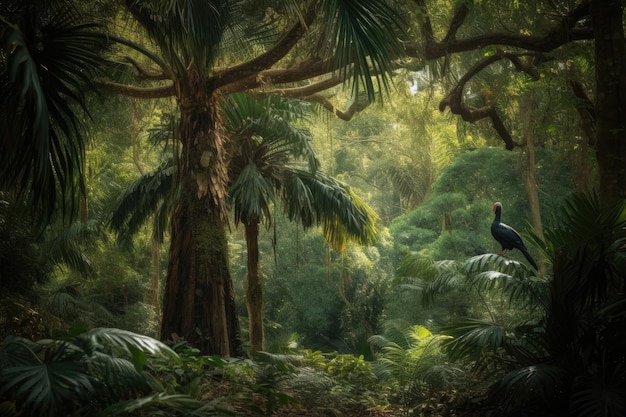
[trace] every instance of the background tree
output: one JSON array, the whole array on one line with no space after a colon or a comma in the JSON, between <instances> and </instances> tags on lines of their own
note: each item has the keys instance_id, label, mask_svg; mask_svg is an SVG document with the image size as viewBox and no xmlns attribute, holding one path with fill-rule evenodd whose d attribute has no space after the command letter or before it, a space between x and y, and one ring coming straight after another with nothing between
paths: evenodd
<instances>
[{"instance_id":1,"label":"background tree","mask_svg":"<svg viewBox=\"0 0 626 417\"><path fill-rule=\"evenodd\" d=\"M272 206L277 203L282 206L290 220L295 221L306 229L315 226L323 225L324 234L337 250L343 251L347 240L353 239L365 244L372 243L375 236L376 214L344 185L317 171L319 163L310 145L311 139L309 131L290 124L303 116L296 108L298 102L272 99L260 104L242 94L232 94L225 108L225 126L231 137L228 153L231 157L228 165L231 184L229 194L234 213L235 224L244 224L247 252L247 274L246 305L248 313L250 349L255 352L264 349L263 324L263 287L259 254L259 225L264 224L269 228L272 223ZM305 168L296 167L300 159L304 159Z\"/></svg>"},{"instance_id":2,"label":"background tree","mask_svg":"<svg viewBox=\"0 0 626 417\"><path fill-rule=\"evenodd\" d=\"M440 102L440 110L449 108L452 113L460 115L464 121L473 122L484 119L489 120L508 150L521 145L507 127L496 102L477 104L469 102L467 93L475 77L491 66L506 63L503 70L513 70L535 80L539 80L547 67L559 68L564 84L573 87L572 96L577 98L583 121L591 127L585 131L593 137L591 146L595 149L599 173L599 187L602 201L609 202L624 197L624 160L626 153L623 107L617 104L624 101L626 88L624 78L624 40L622 16L623 7L620 1L582 0L577 2L525 3L513 2L502 7L505 3L461 3L452 8L436 8L436 2L416 0L419 16L413 21L418 24L423 44L413 43L407 45L407 55L428 60L443 60L443 68L448 68L450 55L463 53L473 56L475 60L453 85L446 99ZM582 83L572 83L572 74L564 61L579 54L576 45L595 39L595 99L589 99L591 93L580 88ZM494 19L497 15L497 22L507 15L513 25L505 30L500 30ZM441 10L453 10L452 14L442 15Z\"/></svg>"}]
</instances>

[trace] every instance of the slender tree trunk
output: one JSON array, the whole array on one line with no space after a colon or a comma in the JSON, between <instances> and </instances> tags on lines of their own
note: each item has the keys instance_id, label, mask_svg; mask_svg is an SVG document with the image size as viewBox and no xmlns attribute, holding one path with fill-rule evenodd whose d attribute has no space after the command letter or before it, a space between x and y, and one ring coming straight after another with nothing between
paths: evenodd
<instances>
[{"instance_id":1,"label":"slender tree trunk","mask_svg":"<svg viewBox=\"0 0 626 417\"><path fill-rule=\"evenodd\" d=\"M176 160L177 175L181 188L180 201L172 216L172 227L168 271L164 295L161 339L181 337L196 346L202 354L214 354L222 356L239 356L243 354L240 337L234 290L229 269L227 240L228 224L226 211L227 171L224 153L222 125L219 115L219 100L212 92L206 92L206 80L191 63L188 72L188 79L179 86L181 119L180 128L181 151Z\"/></svg>"},{"instance_id":2,"label":"slender tree trunk","mask_svg":"<svg viewBox=\"0 0 626 417\"><path fill-rule=\"evenodd\" d=\"M523 137L526 145L523 149L526 161L526 172L521 167L521 163L519 170L529 201L529 205L534 232L543 240L543 230L539 200L539 191L536 179L535 139L533 109L534 111L535 103L532 94L525 94L519 99L519 103L521 116Z\"/></svg>"},{"instance_id":3,"label":"slender tree trunk","mask_svg":"<svg viewBox=\"0 0 626 417\"><path fill-rule=\"evenodd\" d=\"M626 198L626 53L624 33L622 24L623 8L621 0L594 0L591 7L595 41L596 95L596 156L598 163L601 200L605 205L620 198Z\"/></svg>"},{"instance_id":4,"label":"slender tree trunk","mask_svg":"<svg viewBox=\"0 0 626 417\"><path fill-rule=\"evenodd\" d=\"M253 352L264 350L263 306L263 296L262 279L260 269L258 241L259 226L259 222L258 218L253 218L245 226L245 234L247 246L247 287L245 301L248 313L250 350Z\"/></svg>"},{"instance_id":5,"label":"slender tree trunk","mask_svg":"<svg viewBox=\"0 0 626 417\"><path fill-rule=\"evenodd\" d=\"M151 246L151 277L150 300L150 304L155 307L157 314L160 312L160 277L161 271L160 267L161 257L161 242L157 238L153 238Z\"/></svg>"}]
</instances>

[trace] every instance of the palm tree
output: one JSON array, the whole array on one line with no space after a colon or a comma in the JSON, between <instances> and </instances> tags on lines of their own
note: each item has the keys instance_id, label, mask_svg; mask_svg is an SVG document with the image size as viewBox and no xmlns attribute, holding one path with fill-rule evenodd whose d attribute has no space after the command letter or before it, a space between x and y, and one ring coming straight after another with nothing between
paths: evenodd
<instances>
[{"instance_id":1,"label":"palm tree","mask_svg":"<svg viewBox=\"0 0 626 417\"><path fill-rule=\"evenodd\" d=\"M250 38L242 37L247 19L259 15L234 9L241 3L222 0L201 1L179 0L164 2L128 0L120 7L145 31L158 53L115 34L100 36L89 31L90 27L67 25L78 14L34 0L30 2L2 2L2 64L3 108L1 125L6 138L29 137L27 141L2 142L3 174L11 186L23 191L29 189L32 182L40 192L28 193L37 205L47 207L48 215L56 204L57 189L63 197L79 194L83 147L80 119L68 103L84 104L81 86L91 81L100 62L98 53L105 41L116 43L142 55L140 59L126 57L116 60L115 73L99 82L114 92L141 98L175 97L178 103L180 144L174 158L175 178L181 196L171 218L171 242L160 337L169 338L176 334L198 345L202 352L228 356L242 353L232 283L228 266L226 197L229 183L225 151L226 141L219 112L222 97L237 91L257 90L269 94L303 97L319 103L341 117L349 118L355 107L343 112L317 93L349 80L355 97L362 88L371 102L379 90L385 89L393 58L401 54L397 34L401 18L381 0L319 0L282 2L278 10L286 19L273 25L253 20L254 27L262 27L264 36L257 37L252 48L242 48ZM130 74L139 85L119 84ZM226 45L238 45L236 54L228 55ZM35 31L32 21L45 26L45 30ZM244 50L255 52L251 59L245 60ZM45 57L56 60L40 61L31 58ZM55 82L58 88L42 89ZM13 126L22 126L17 135Z\"/></svg>"},{"instance_id":2,"label":"palm tree","mask_svg":"<svg viewBox=\"0 0 626 417\"><path fill-rule=\"evenodd\" d=\"M386 88L392 60L400 51L397 35L399 16L380 0L323 0L283 2L278 11L287 13L289 23L267 44L256 42L256 51L264 47L266 51L242 63L241 41L236 54L228 56L225 46L233 39L242 40L239 30L245 24L246 12L233 10L239 3L220 0L205 1L177 0L156 3L151 1L127 0L124 5L160 50L156 54L128 40L111 36L110 39L141 53L159 69L158 73L148 70L136 60L128 59L128 65L142 80L167 80L160 85L142 88L108 82L107 86L114 91L142 98L176 97L180 114L179 130L180 148L174 157L175 179L181 195L171 219L171 242L160 337L169 338L176 334L197 345L202 352L226 356L242 354L232 281L228 267L227 220L228 175L226 150L230 138L225 135L220 109L222 98L237 91L257 90L270 94L305 97L332 108L329 101L314 94L351 79L355 95L362 86L371 101L376 97L376 88ZM273 88L300 82L307 82L301 88ZM303 54L297 61L288 54ZM233 24L232 16L237 16L237 25ZM257 38L267 42L268 36Z\"/></svg>"},{"instance_id":3,"label":"palm tree","mask_svg":"<svg viewBox=\"0 0 626 417\"><path fill-rule=\"evenodd\" d=\"M248 311L251 351L263 350L263 299L258 242L259 225L264 223L269 228L272 223L272 206L280 203L290 220L299 222L305 229L323 224L326 239L338 250L345 250L347 239L366 244L372 243L375 237L376 214L345 185L318 171L318 161L311 146L309 129L296 126L295 122L303 117L310 107L307 103L273 97L258 101L240 93L229 96L224 103L223 113L225 131L231 139L227 152L229 156L228 167L230 181L228 201L233 210L235 223L244 225L247 247L247 281L246 304ZM121 194L111 217L111 227L120 234L131 235L155 213L155 219L164 219L163 213L176 206L175 200L180 197L173 179L172 163L166 163L142 177ZM298 163L303 163L306 169L297 167Z\"/></svg>"},{"instance_id":4,"label":"palm tree","mask_svg":"<svg viewBox=\"0 0 626 417\"><path fill-rule=\"evenodd\" d=\"M228 97L225 125L231 136L229 172L231 180L230 193L236 223L244 224L247 249L247 279L246 302L249 324L250 349L254 352L264 349L263 322L263 295L258 243L259 225L263 223L269 228L272 223L272 206L280 202L290 220L299 222L305 228L323 224L326 237L337 250L345 250L346 239L352 239L364 244L372 243L375 237L376 214L343 184L317 171L318 162L310 145L310 135L308 130L292 126L292 118L302 116L295 102L276 98L269 98L265 106L241 93ZM299 169L291 164L303 158L309 169Z\"/></svg>"}]
</instances>

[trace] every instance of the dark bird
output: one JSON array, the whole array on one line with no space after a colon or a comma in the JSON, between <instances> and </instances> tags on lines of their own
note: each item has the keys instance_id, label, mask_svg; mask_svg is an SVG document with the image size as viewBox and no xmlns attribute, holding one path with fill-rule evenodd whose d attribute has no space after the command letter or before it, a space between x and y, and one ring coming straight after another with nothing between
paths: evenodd
<instances>
[{"instance_id":1,"label":"dark bird","mask_svg":"<svg viewBox=\"0 0 626 417\"><path fill-rule=\"evenodd\" d=\"M538 271L538 266L528 251L519 233L514 229L508 225L501 222L502 205L500 202L496 202L493 207L493 211L495 212L495 218L491 225L491 233L495 240L499 242L503 250L498 254L503 256L506 255L507 251L513 249L519 249L531 265Z\"/></svg>"}]
</instances>

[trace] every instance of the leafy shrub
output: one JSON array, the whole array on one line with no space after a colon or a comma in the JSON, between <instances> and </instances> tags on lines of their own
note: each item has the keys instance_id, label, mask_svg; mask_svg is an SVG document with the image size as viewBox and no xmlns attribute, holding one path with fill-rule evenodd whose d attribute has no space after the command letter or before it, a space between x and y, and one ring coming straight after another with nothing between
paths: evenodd
<instances>
[{"instance_id":1,"label":"leafy shrub","mask_svg":"<svg viewBox=\"0 0 626 417\"><path fill-rule=\"evenodd\" d=\"M89 415L117 403L147 396L141 404L145 406L152 393L159 390L159 384L146 370L148 355L165 357L175 361L179 358L170 348L160 342L148 337L113 328L95 328L83 332L71 333L62 338L33 341L24 338L8 336L0 349L0 402L6 407L13 408L22 414L44 416ZM164 401L164 396L154 396L154 400Z\"/></svg>"}]
</instances>

